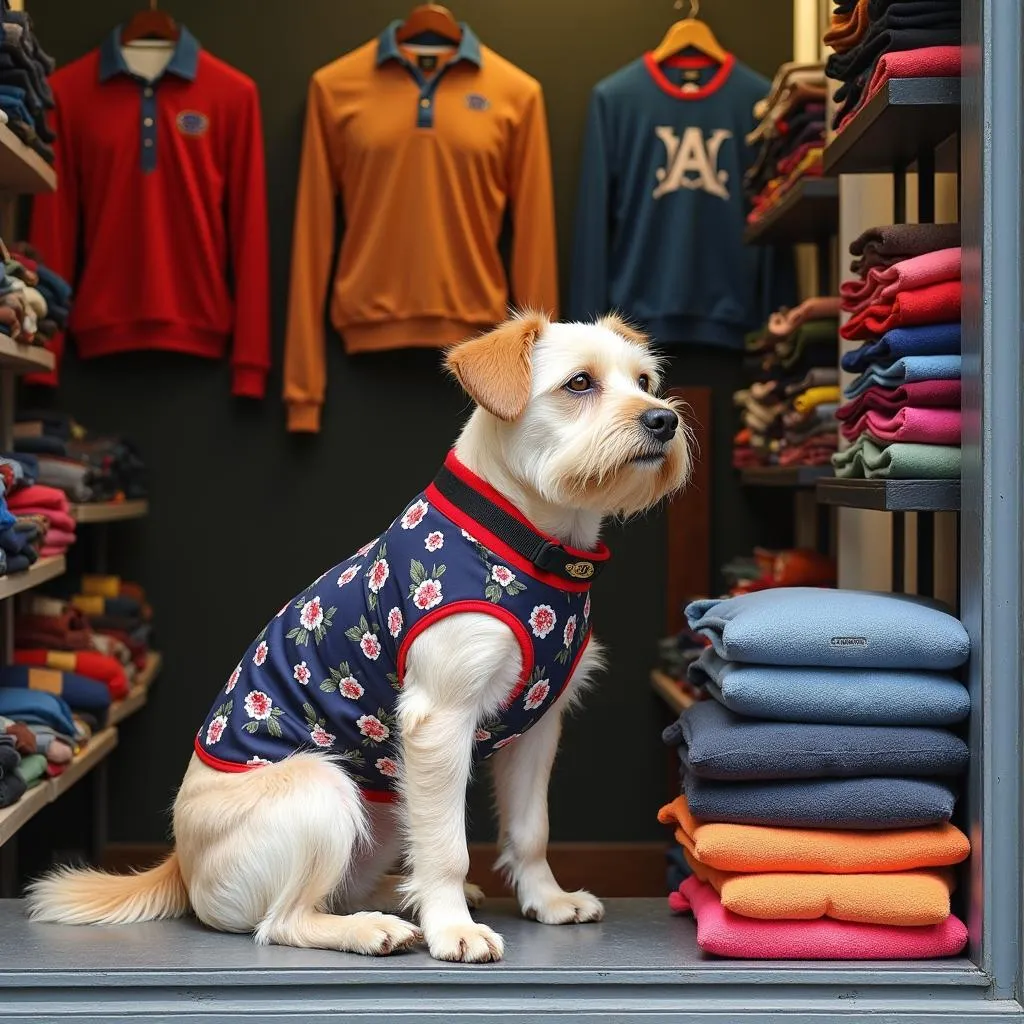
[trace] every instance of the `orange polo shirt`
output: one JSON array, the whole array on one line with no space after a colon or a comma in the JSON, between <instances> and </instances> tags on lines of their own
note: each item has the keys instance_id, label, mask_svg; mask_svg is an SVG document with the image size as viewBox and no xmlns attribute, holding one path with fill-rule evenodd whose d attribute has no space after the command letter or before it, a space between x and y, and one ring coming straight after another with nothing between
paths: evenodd
<instances>
[{"instance_id":1,"label":"orange polo shirt","mask_svg":"<svg viewBox=\"0 0 1024 1024\"><path fill-rule=\"evenodd\" d=\"M557 313L557 268L550 156L540 84L478 41L466 24L460 44L440 53L398 46L395 21L376 39L314 73L310 84L297 200L285 358L285 392L289 430L317 432L325 393L324 297L330 283L330 317L350 353L407 347L443 347L489 327L504 318L511 295L497 243L507 207L512 220L511 297L516 305ZM341 196L345 232L335 268L331 268L337 195Z\"/></svg>"}]
</instances>

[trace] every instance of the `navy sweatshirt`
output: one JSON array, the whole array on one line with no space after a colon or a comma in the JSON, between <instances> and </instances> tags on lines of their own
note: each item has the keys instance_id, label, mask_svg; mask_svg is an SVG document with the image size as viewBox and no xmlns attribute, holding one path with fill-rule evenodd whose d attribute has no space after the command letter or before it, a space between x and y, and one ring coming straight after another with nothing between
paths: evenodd
<instances>
[{"instance_id":1,"label":"navy sweatshirt","mask_svg":"<svg viewBox=\"0 0 1024 1024\"><path fill-rule=\"evenodd\" d=\"M742 239L748 207L743 192L743 176L756 155L744 138L756 126L752 107L767 94L770 82L731 57L722 65L707 67L707 59L675 58L662 68L647 54L599 83L591 95L579 190L570 302L571 318L586 320L615 309L649 330L661 345L696 343L742 348L744 334L760 325L774 306L792 301L792 255L786 252L786 268L770 248L744 246Z\"/></svg>"}]
</instances>

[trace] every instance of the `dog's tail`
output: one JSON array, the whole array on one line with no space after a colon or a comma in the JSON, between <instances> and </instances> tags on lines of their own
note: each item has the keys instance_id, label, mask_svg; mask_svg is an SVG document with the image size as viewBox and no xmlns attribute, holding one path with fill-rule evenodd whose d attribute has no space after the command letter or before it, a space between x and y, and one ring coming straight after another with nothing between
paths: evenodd
<instances>
[{"instance_id":1,"label":"dog's tail","mask_svg":"<svg viewBox=\"0 0 1024 1024\"><path fill-rule=\"evenodd\" d=\"M173 852L153 869L129 874L114 874L91 869L61 868L34 882L28 888L28 913L31 920L68 924L124 924L183 916L189 910L189 897L181 874L177 852Z\"/></svg>"}]
</instances>

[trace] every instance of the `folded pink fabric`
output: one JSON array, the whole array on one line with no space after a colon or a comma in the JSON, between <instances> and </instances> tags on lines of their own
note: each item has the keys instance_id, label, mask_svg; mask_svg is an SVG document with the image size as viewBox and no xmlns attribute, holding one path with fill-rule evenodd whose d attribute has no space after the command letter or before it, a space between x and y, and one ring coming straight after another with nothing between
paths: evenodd
<instances>
[{"instance_id":1,"label":"folded pink fabric","mask_svg":"<svg viewBox=\"0 0 1024 1024\"><path fill-rule=\"evenodd\" d=\"M768 333L773 336L784 337L789 335L805 322L809 320L836 318L841 310L841 299L833 296L811 297L792 309L775 312L770 315L768 323Z\"/></svg>"},{"instance_id":2,"label":"folded pink fabric","mask_svg":"<svg viewBox=\"0 0 1024 1024\"><path fill-rule=\"evenodd\" d=\"M904 384L892 389L875 386L867 389L855 399L841 406L836 413L837 419L845 421L855 420L867 412L873 410L888 416L894 415L905 406L920 408L929 407L960 409L961 397L961 380L926 380Z\"/></svg>"},{"instance_id":3,"label":"folded pink fabric","mask_svg":"<svg viewBox=\"0 0 1024 1024\"><path fill-rule=\"evenodd\" d=\"M59 489L43 485L36 484L17 490L7 498L8 507L13 511L19 511L24 508L35 507L42 510L51 509L68 510L69 504L65 492Z\"/></svg>"},{"instance_id":4,"label":"folded pink fabric","mask_svg":"<svg viewBox=\"0 0 1024 1024\"><path fill-rule=\"evenodd\" d=\"M958 955L964 948L968 938L966 926L952 915L940 924L921 926L906 926L864 924L823 918L812 920L763 920L743 917L724 908L718 895L710 885L690 876L669 899L669 905L676 912L692 911L697 923L697 944L703 951L725 957L749 959L798 960L887 960L926 959Z\"/></svg>"},{"instance_id":5,"label":"folded pink fabric","mask_svg":"<svg viewBox=\"0 0 1024 1024\"><path fill-rule=\"evenodd\" d=\"M30 506L25 508L17 507L17 514L22 516L27 515L43 515L50 524L51 528L65 531L74 532L77 524L73 517L68 513L56 508L48 508L40 506Z\"/></svg>"},{"instance_id":6,"label":"folded pink fabric","mask_svg":"<svg viewBox=\"0 0 1024 1024\"><path fill-rule=\"evenodd\" d=\"M76 536L75 532L51 527L51 529L47 532L45 540L45 546L50 547L68 547L76 542Z\"/></svg>"},{"instance_id":7,"label":"folded pink fabric","mask_svg":"<svg viewBox=\"0 0 1024 1024\"><path fill-rule=\"evenodd\" d=\"M871 268L866 278L844 281L840 287L844 310L855 313L871 304L892 301L898 292L906 291L949 280L958 280L961 275L961 248L957 247L926 253L884 268Z\"/></svg>"},{"instance_id":8,"label":"folded pink fabric","mask_svg":"<svg viewBox=\"0 0 1024 1024\"><path fill-rule=\"evenodd\" d=\"M895 327L934 323L947 323L959 320L961 312L961 282L957 280L937 282L920 288L897 292L890 301L872 304L850 319L840 330L840 335L847 340L855 340L867 337L879 337L887 331Z\"/></svg>"},{"instance_id":9,"label":"folded pink fabric","mask_svg":"<svg viewBox=\"0 0 1024 1024\"><path fill-rule=\"evenodd\" d=\"M961 439L961 413L958 409L904 407L891 416L871 409L855 419L845 422L841 428L844 436L851 440L866 431L885 444L896 442L953 445L959 444Z\"/></svg>"},{"instance_id":10,"label":"folded pink fabric","mask_svg":"<svg viewBox=\"0 0 1024 1024\"><path fill-rule=\"evenodd\" d=\"M51 557L66 554L68 549L69 545L53 545L45 544L39 550L40 557Z\"/></svg>"}]
</instances>

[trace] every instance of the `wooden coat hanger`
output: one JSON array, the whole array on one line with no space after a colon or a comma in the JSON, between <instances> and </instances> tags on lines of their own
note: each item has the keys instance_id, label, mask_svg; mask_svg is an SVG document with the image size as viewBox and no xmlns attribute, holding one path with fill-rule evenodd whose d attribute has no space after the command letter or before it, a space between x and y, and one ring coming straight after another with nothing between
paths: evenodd
<instances>
[{"instance_id":1,"label":"wooden coat hanger","mask_svg":"<svg viewBox=\"0 0 1024 1024\"><path fill-rule=\"evenodd\" d=\"M406 20L398 29L396 35L397 42L401 44L421 35L431 34L459 43L462 38L462 30L449 9L438 4L422 4L413 8Z\"/></svg>"},{"instance_id":2,"label":"wooden coat hanger","mask_svg":"<svg viewBox=\"0 0 1024 1024\"><path fill-rule=\"evenodd\" d=\"M155 39L173 42L178 40L180 33L179 27L170 15L157 9L157 0L149 0L149 8L137 12L123 28L121 34L121 42L126 45L145 39Z\"/></svg>"},{"instance_id":3,"label":"wooden coat hanger","mask_svg":"<svg viewBox=\"0 0 1024 1024\"><path fill-rule=\"evenodd\" d=\"M668 30L658 46L652 52L653 60L659 64L688 48L694 48L720 64L724 63L730 55L720 44L707 24L697 18L700 6L699 0L690 0L689 16L674 23ZM680 9L682 5L681 0L675 0L675 8Z\"/></svg>"}]
</instances>

